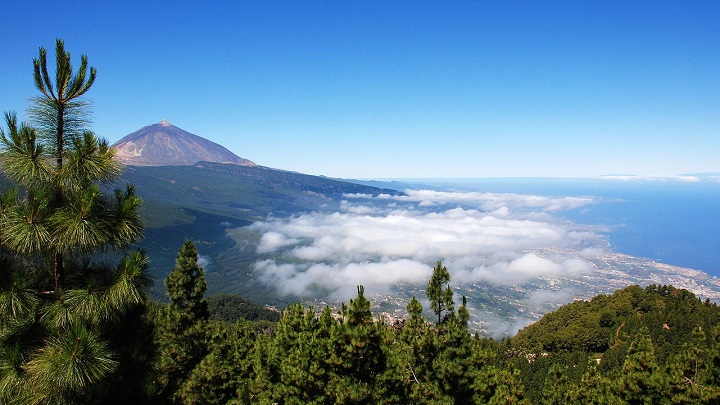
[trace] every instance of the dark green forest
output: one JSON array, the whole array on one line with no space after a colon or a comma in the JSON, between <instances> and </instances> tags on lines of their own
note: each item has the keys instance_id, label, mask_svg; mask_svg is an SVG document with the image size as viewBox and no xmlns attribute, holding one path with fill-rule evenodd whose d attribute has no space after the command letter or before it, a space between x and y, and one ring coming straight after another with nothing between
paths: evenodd
<instances>
[{"instance_id":1,"label":"dark green forest","mask_svg":"<svg viewBox=\"0 0 720 405\"><path fill-rule=\"evenodd\" d=\"M717 305L673 286L630 286L611 294L568 304L520 331L516 336L500 341L468 333L467 298L453 296L451 272L438 261L424 290L434 317L425 320L421 303L415 296L407 301L407 319L391 322L376 316L362 286L357 286L357 295L339 308L310 308L296 303L277 313L233 294L208 297L205 270L198 265L198 249L190 239L180 245L174 266L164 282L167 301L152 301L147 256L136 247L142 238L141 198L128 183L113 191L121 170L108 143L88 130L88 103L84 97L95 81L96 73L83 55L76 71L61 39L56 41L56 72L49 72L45 48L33 62L33 78L39 94L30 100L29 123L18 123L15 114L7 113L0 137L0 168L10 184L0 192L0 404L435 404L624 404L699 404L720 402L720 310Z\"/></svg>"}]
</instances>

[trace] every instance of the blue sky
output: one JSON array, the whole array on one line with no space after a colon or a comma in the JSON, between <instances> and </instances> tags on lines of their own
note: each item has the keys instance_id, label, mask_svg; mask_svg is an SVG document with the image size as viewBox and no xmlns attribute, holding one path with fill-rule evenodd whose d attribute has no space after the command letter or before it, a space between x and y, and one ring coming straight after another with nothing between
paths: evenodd
<instances>
[{"instance_id":1,"label":"blue sky","mask_svg":"<svg viewBox=\"0 0 720 405\"><path fill-rule=\"evenodd\" d=\"M450 2L401 1L214 2L65 2L9 1L0 30L0 110L16 110L22 118L29 97L36 94L32 80L32 61L41 45L53 51L55 38L63 38L77 65L83 53L98 70L98 80L88 96L94 101L94 130L112 142L144 126L165 119L179 127L223 145L240 156L266 166L328 176L352 178L511 177L581 177L614 174L663 175L720 171L720 23L719 1Z\"/></svg>"}]
</instances>

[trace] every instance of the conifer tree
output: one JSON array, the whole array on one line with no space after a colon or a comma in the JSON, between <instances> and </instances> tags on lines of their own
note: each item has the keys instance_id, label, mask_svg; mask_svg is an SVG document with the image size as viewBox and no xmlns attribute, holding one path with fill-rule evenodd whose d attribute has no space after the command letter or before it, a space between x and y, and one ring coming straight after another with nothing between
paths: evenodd
<instances>
[{"instance_id":1,"label":"conifer tree","mask_svg":"<svg viewBox=\"0 0 720 405\"><path fill-rule=\"evenodd\" d=\"M720 388L712 382L716 372L712 370L708 361L712 357L711 348L707 343L707 338L702 328L697 327L693 332L691 341L685 343L680 351L671 357L666 366L667 381L664 392L675 403L710 403L720 399Z\"/></svg>"},{"instance_id":2,"label":"conifer tree","mask_svg":"<svg viewBox=\"0 0 720 405\"><path fill-rule=\"evenodd\" d=\"M62 40L57 40L55 83L51 80L47 67L46 51L41 47L39 58L34 61L35 84L43 95L34 99L30 114L39 128L18 122L15 114L5 113L6 130L0 130L0 167L16 189L2 191L0 198L0 352L0 402L39 403L83 403L95 401L107 402L118 397L118 387L128 388L125 372L132 367L128 350L137 336L121 333L145 303L150 281L146 274L147 260L141 252L127 254L116 268L96 260L97 253L113 249L125 249L142 237L142 224L137 210L141 201L131 186L108 197L100 186L115 181L120 168L108 143L87 130L88 103L80 98L88 91L95 79L95 68L87 68L87 58L82 56L80 69L74 73ZM125 391L123 398L133 398L134 393ZM108 383L110 379L121 383L115 386Z\"/></svg>"},{"instance_id":3,"label":"conifer tree","mask_svg":"<svg viewBox=\"0 0 720 405\"><path fill-rule=\"evenodd\" d=\"M253 388L258 392L257 399L261 402L308 403L312 402L321 403L328 403L326 390L330 376L328 370L328 353L330 349L330 333L335 322L330 310L327 306L317 318L313 309L305 309L300 303L288 307L283 313L272 340L268 345L262 345L261 350L256 354L256 380Z\"/></svg>"},{"instance_id":4,"label":"conifer tree","mask_svg":"<svg viewBox=\"0 0 720 405\"><path fill-rule=\"evenodd\" d=\"M422 315L422 304L414 296L408 303L407 308L410 318L399 330L387 331L384 337L384 344L387 354L387 368L382 377L382 386L380 387L385 403L436 403L442 403L443 399L436 381L431 378L432 365L430 360L435 352L433 343L434 331L431 325L425 321Z\"/></svg>"},{"instance_id":5,"label":"conifer tree","mask_svg":"<svg viewBox=\"0 0 720 405\"><path fill-rule=\"evenodd\" d=\"M453 310L453 292L449 285L450 275L446 267L442 265L441 261L438 261L435 267L426 287L426 293L431 305L432 310L438 316L437 324L442 323L444 319L452 314Z\"/></svg>"},{"instance_id":6,"label":"conifer tree","mask_svg":"<svg viewBox=\"0 0 720 405\"><path fill-rule=\"evenodd\" d=\"M619 405L625 403L620 397L614 384L618 378L614 373L611 377L604 377L599 371L597 360L594 358L589 358L586 370L578 384L570 384L566 392L559 392L555 395L566 398L563 403L572 404L595 404L599 405L606 404L615 404ZM547 378L551 378L550 373Z\"/></svg>"},{"instance_id":7,"label":"conifer tree","mask_svg":"<svg viewBox=\"0 0 720 405\"><path fill-rule=\"evenodd\" d=\"M347 322L337 323L333 326L331 333L331 349L329 361L333 375L328 388L336 403L373 403L376 381L385 369L386 365L385 354L382 350L381 343L380 324L373 321L370 310L371 304L364 296L364 286L358 286L358 294L356 298L351 300L347 313Z\"/></svg>"},{"instance_id":8,"label":"conifer tree","mask_svg":"<svg viewBox=\"0 0 720 405\"><path fill-rule=\"evenodd\" d=\"M720 324L715 326L714 330L712 332L712 338L709 345L707 362L708 376L707 376L709 383L718 388L720 388Z\"/></svg>"},{"instance_id":9,"label":"conifer tree","mask_svg":"<svg viewBox=\"0 0 720 405\"><path fill-rule=\"evenodd\" d=\"M643 404L649 404L658 403L662 397L661 392L661 372L656 362L652 342L646 329L637 334L630 347L623 366L621 378L617 382L618 396L626 403Z\"/></svg>"},{"instance_id":10,"label":"conifer tree","mask_svg":"<svg viewBox=\"0 0 720 405\"><path fill-rule=\"evenodd\" d=\"M408 322L412 325L417 325L423 322L422 313L423 308L421 303L418 301L414 295L407 305L407 310L410 317Z\"/></svg>"},{"instance_id":11,"label":"conifer tree","mask_svg":"<svg viewBox=\"0 0 720 405\"><path fill-rule=\"evenodd\" d=\"M177 399L177 391L189 374L205 356L207 348L205 342L206 335L205 331L206 323L208 318L207 303L204 299L206 288L206 283L203 269L198 266L198 253L192 241L186 241L180 249L177 256L175 266L165 281L170 302L166 307L161 310L158 328L158 344L159 356L157 369L159 382L162 390L162 396L172 399Z\"/></svg>"},{"instance_id":12,"label":"conifer tree","mask_svg":"<svg viewBox=\"0 0 720 405\"><path fill-rule=\"evenodd\" d=\"M252 376L252 364L249 358L253 349L255 333L250 322L242 321L232 324L227 324L221 321L216 321L208 323L209 352L191 372L187 379L180 389L178 396L180 402L184 404L196 404L215 405L226 404L241 393L247 390Z\"/></svg>"},{"instance_id":13,"label":"conifer tree","mask_svg":"<svg viewBox=\"0 0 720 405\"><path fill-rule=\"evenodd\" d=\"M565 366L558 363L553 363L550 367L548 371L542 392L541 403L545 405L563 404L569 402L567 398L569 388L569 383Z\"/></svg>"}]
</instances>

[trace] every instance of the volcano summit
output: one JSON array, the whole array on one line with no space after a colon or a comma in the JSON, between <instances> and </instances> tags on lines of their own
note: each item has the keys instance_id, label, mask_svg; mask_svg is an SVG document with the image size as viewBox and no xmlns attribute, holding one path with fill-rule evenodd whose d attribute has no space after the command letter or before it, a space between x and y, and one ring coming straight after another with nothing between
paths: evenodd
<instances>
[{"instance_id":1,"label":"volcano summit","mask_svg":"<svg viewBox=\"0 0 720 405\"><path fill-rule=\"evenodd\" d=\"M127 165L142 166L183 166L192 165L200 161L205 161L223 163L231 163L246 166L255 166L255 162L239 157L224 147L206 139L183 130L163 120L156 124L150 125L124 137L113 145L118 159Z\"/></svg>"}]
</instances>

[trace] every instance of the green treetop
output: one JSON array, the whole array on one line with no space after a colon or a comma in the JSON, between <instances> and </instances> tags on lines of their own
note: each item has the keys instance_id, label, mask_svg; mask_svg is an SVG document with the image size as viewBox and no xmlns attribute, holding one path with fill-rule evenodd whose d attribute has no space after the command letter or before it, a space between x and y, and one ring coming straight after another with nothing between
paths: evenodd
<instances>
[{"instance_id":1,"label":"green treetop","mask_svg":"<svg viewBox=\"0 0 720 405\"><path fill-rule=\"evenodd\" d=\"M102 194L100 184L113 182L120 175L120 164L114 160L114 154L108 143L84 128L88 124L89 102L79 98L88 91L95 79L95 68L87 68L87 57L83 56L79 71L73 75L69 52L64 51L63 40L56 40L56 79L53 85L48 72L46 51L41 47L39 59L34 60L35 84L43 95L33 98L29 114L38 129L17 123L15 114L6 113L5 118L8 130L0 133L0 160L3 173L24 192L9 191L3 199L7 203L2 213L0 237L9 251L21 255L34 257L51 263L54 289L56 296L65 285L65 255L88 255L106 248L122 248L141 240L143 227L137 210L141 202L131 187L116 193L113 199Z\"/></svg>"},{"instance_id":2,"label":"green treetop","mask_svg":"<svg viewBox=\"0 0 720 405\"><path fill-rule=\"evenodd\" d=\"M208 317L207 303L204 299L206 288L206 283L203 269L198 266L198 252L192 241L186 241L180 249L178 253L175 266L165 281L170 302L161 312L157 336L158 347L160 354L157 367L159 381L163 394L167 399L176 400L181 386L185 379L206 354L206 336L205 329Z\"/></svg>"},{"instance_id":3,"label":"green treetop","mask_svg":"<svg viewBox=\"0 0 720 405\"><path fill-rule=\"evenodd\" d=\"M432 309L438 318L438 324L442 323L444 319L451 315L454 307L453 300L453 292L449 285L450 275L446 267L442 265L441 261L438 261L434 269L431 277L426 287L426 293L431 305Z\"/></svg>"}]
</instances>

